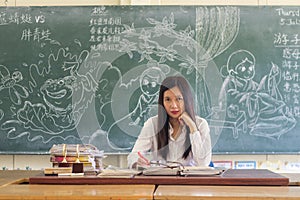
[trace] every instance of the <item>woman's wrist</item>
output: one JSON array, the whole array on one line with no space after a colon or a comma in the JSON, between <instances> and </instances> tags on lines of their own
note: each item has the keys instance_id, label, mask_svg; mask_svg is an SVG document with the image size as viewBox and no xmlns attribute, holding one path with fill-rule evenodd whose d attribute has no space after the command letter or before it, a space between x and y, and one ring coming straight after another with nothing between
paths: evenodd
<instances>
[{"instance_id":1,"label":"woman's wrist","mask_svg":"<svg viewBox=\"0 0 300 200\"><path fill-rule=\"evenodd\" d=\"M190 119L189 127L191 135L192 134L198 130L195 122L191 120Z\"/></svg>"},{"instance_id":2,"label":"woman's wrist","mask_svg":"<svg viewBox=\"0 0 300 200\"><path fill-rule=\"evenodd\" d=\"M197 127L196 126L192 126L191 128L190 126L190 134L192 134L196 132L197 131L198 131Z\"/></svg>"}]
</instances>

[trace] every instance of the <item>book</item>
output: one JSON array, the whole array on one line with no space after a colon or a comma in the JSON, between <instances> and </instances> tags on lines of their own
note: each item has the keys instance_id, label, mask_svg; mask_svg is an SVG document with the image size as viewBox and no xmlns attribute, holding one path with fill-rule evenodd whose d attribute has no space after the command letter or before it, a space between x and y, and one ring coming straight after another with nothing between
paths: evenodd
<instances>
[{"instance_id":1,"label":"book","mask_svg":"<svg viewBox=\"0 0 300 200\"><path fill-rule=\"evenodd\" d=\"M224 171L225 170L224 168L204 167L190 166L180 167L170 167L160 166L158 167L150 167L148 168L143 170L143 175L148 175L148 176L152 175L171 176L177 176L175 175L184 176L208 176L221 175Z\"/></svg>"},{"instance_id":2,"label":"book","mask_svg":"<svg viewBox=\"0 0 300 200\"><path fill-rule=\"evenodd\" d=\"M220 175L226 170L223 168L205 167L186 167L180 171L180 175L185 176L209 176Z\"/></svg>"},{"instance_id":3,"label":"book","mask_svg":"<svg viewBox=\"0 0 300 200\"><path fill-rule=\"evenodd\" d=\"M73 171L72 167L54 167L52 168L45 168L44 170L44 174L47 175L57 175L63 173L72 173L72 169Z\"/></svg>"},{"instance_id":4,"label":"book","mask_svg":"<svg viewBox=\"0 0 300 200\"><path fill-rule=\"evenodd\" d=\"M99 174L96 176L101 177L133 177L142 173L142 171L136 170L134 169L120 168L112 166L109 166L105 169L101 170Z\"/></svg>"},{"instance_id":5,"label":"book","mask_svg":"<svg viewBox=\"0 0 300 200\"><path fill-rule=\"evenodd\" d=\"M70 176L75 177L73 176L77 177L75 176L79 177L77 176L83 176L86 174L82 173L60 173L57 175L62 177L66 176Z\"/></svg>"},{"instance_id":6,"label":"book","mask_svg":"<svg viewBox=\"0 0 300 200\"><path fill-rule=\"evenodd\" d=\"M83 170L84 172L89 171L99 171L99 169L95 168L95 166L91 163L82 163L83 165ZM72 165L77 163L54 163L52 165L53 168L58 168L71 167L71 168L74 166Z\"/></svg>"},{"instance_id":7,"label":"book","mask_svg":"<svg viewBox=\"0 0 300 200\"><path fill-rule=\"evenodd\" d=\"M178 167L173 168L162 166L160 167L151 167L147 168L142 171L142 174L148 176L155 176L159 175L164 176L173 176L180 175L180 173L181 169Z\"/></svg>"},{"instance_id":8,"label":"book","mask_svg":"<svg viewBox=\"0 0 300 200\"><path fill-rule=\"evenodd\" d=\"M53 156L53 154L50 158L50 162L59 162L57 163L63 162L64 158L67 162L74 162L72 163L79 162L90 162L94 161L94 158L88 155L86 156L78 156L80 157L74 156L65 156L67 157L61 156Z\"/></svg>"},{"instance_id":9,"label":"book","mask_svg":"<svg viewBox=\"0 0 300 200\"><path fill-rule=\"evenodd\" d=\"M50 162L52 162L52 167L54 168L69 167L73 167L73 173L78 171L74 167L79 165L77 164L82 164L83 168L83 172L89 173L94 172L98 173L103 167L102 164L102 159L105 157L103 151L99 151L95 146L88 144L56 144L51 147L50 152Z\"/></svg>"}]
</instances>

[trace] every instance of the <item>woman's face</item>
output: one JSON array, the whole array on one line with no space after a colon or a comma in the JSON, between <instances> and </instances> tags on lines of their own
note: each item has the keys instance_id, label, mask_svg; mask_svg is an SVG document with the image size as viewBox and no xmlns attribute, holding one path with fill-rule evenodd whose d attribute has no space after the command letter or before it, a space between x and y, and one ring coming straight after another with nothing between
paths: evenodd
<instances>
[{"instance_id":1,"label":"woman's face","mask_svg":"<svg viewBox=\"0 0 300 200\"><path fill-rule=\"evenodd\" d=\"M176 119L181 116L181 115L185 110L185 106L183 96L181 92L177 86L165 91L163 95L163 104L166 111L170 118Z\"/></svg>"}]
</instances>

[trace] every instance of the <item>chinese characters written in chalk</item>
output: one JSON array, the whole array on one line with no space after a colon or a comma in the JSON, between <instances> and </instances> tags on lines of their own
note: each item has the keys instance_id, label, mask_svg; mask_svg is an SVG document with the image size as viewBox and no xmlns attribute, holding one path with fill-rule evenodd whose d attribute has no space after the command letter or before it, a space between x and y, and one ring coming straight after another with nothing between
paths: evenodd
<instances>
[{"instance_id":1,"label":"chinese characters written in chalk","mask_svg":"<svg viewBox=\"0 0 300 200\"><path fill-rule=\"evenodd\" d=\"M36 24L40 23L41 24L45 23L45 17L44 15L32 16L31 14L25 13L20 14L17 12L11 13L9 14L5 12L1 12L0 15L0 26L4 25L15 24L19 25L20 24L31 24L36 23Z\"/></svg>"},{"instance_id":2,"label":"chinese characters written in chalk","mask_svg":"<svg viewBox=\"0 0 300 200\"><path fill-rule=\"evenodd\" d=\"M50 30L46 29L47 30L42 30L38 28L32 29L34 30L27 28L29 29L24 29L22 33L21 40L26 41L34 41L38 42L42 41L51 40L50 37L51 33Z\"/></svg>"},{"instance_id":3,"label":"chinese characters written in chalk","mask_svg":"<svg viewBox=\"0 0 300 200\"><path fill-rule=\"evenodd\" d=\"M124 29L122 23L121 17L111 17L107 16L108 14L107 10L103 6L99 8L94 8L91 17L89 24L90 30L90 37L89 41L91 44L91 50L102 51L113 51L119 48L120 36L120 35Z\"/></svg>"},{"instance_id":4,"label":"chinese characters written in chalk","mask_svg":"<svg viewBox=\"0 0 300 200\"><path fill-rule=\"evenodd\" d=\"M292 114L296 117L300 117L300 106L299 108L300 100L299 96L300 92L299 76L300 60L300 36L297 31L294 33L285 33L284 30L287 27L296 26L300 26L300 10L298 9L288 10L281 8L276 10L280 18L279 24L280 24L283 30L280 32L274 34L274 44L275 48L282 48L282 77L284 82L283 87L283 92L284 101L289 105L288 108L287 113ZM297 28L294 30L298 30Z\"/></svg>"},{"instance_id":5,"label":"chinese characters written in chalk","mask_svg":"<svg viewBox=\"0 0 300 200\"><path fill-rule=\"evenodd\" d=\"M0 15L0 26L7 26L11 24L19 25L34 24L44 24L47 18L43 15L34 15L34 16L28 13L21 13L21 14L17 12L11 13L1 12ZM50 30L46 29L47 30L41 30L41 29L37 27L35 28L27 28L23 29L21 35L20 39L24 41L35 41L39 42L43 40L50 40L50 34L51 36Z\"/></svg>"}]
</instances>

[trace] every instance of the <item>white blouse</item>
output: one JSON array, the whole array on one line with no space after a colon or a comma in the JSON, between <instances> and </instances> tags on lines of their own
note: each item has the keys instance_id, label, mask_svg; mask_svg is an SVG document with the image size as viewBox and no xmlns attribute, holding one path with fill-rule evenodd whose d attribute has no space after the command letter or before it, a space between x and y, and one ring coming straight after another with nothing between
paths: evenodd
<instances>
[{"instance_id":1,"label":"white blouse","mask_svg":"<svg viewBox=\"0 0 300 200\"><path fill-rule=\"evenodd\" d=\"M180 162L181 163L186 166L208 166L211 161L211 153L212 155L211 146L210 130L206 120L196 115L196 124L199 131L190 134L190 141L192 150L186 159L183 159L182 156L186 149L184 147L185 141L187 138L187 128L185 125L181 130L181 132L176 140L172 136L173 130L170 124L169 135L169 151L167 157L167 161ZM158 153L157 148L157 144L156 135L158 132L157 127L158 115L150 118L146 121L136 142L131 152L127 157L128 163L128 167L132 167L133 164L137 162L138 158L138 152L144 153L146 157L150 160L159 161L166 161Z\"/></svg>"}]
</instances>

